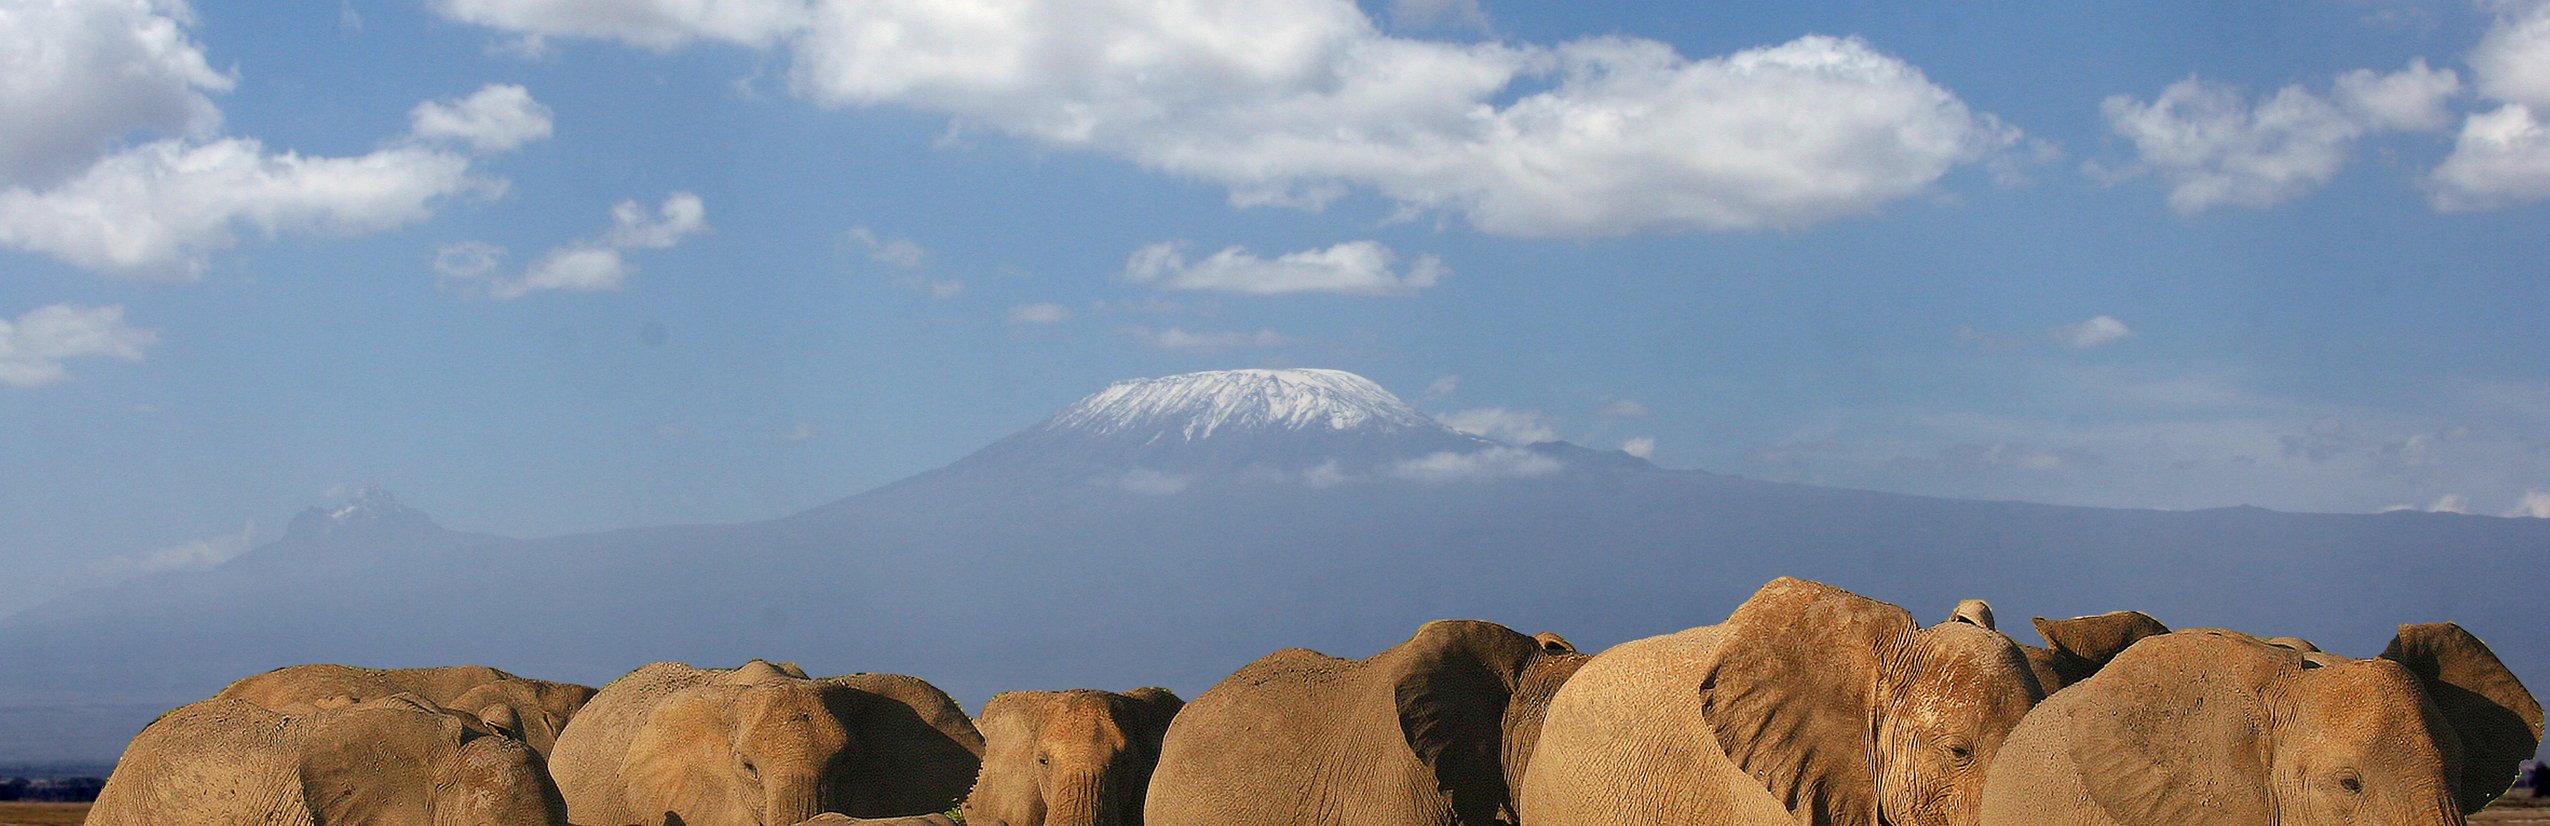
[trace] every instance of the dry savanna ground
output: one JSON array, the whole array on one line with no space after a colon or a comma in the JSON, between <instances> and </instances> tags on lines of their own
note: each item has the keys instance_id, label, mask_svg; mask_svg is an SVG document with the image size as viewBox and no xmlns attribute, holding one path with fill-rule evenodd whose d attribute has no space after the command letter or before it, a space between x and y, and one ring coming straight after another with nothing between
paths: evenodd
<instances>
[{"instance_id":1,"label":"dry savanna ground","mask_svg":"<svg viewBox=\"0 0 2550 826\"><path fill-rule=\"evenodd\" d=\"M82 822L89 805L77 803L9 803L0 803L0 826L76 826ZM2490 826L2550 826L2550 799L2507 798L2472 818L2472 823Z\"/></svg>"}]
</instances>

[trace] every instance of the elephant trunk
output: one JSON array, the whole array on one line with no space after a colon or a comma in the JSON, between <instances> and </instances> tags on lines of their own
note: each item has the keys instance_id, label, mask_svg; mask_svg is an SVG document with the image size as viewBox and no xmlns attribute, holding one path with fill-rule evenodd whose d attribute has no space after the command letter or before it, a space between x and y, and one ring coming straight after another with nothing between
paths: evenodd
<instances>
[{"instance_id":1,"label":"elephant trunk","mask_svg":"<svg viewBox=\"0 0 2550 826\"><path fill-rule=\"evenodd\" d=\"M811 773L800 775L793 774L783 776L771 777L766 780L763 823L784 826L811 819L824 811L821 777Z\"/></svg>"},{"instance_id":2,"label":"elephant trunk","mask_svg":"<svg viewBox=\"0 0 2550 826\"><path fill-rule=\"evenodd\" d=\"M1045 826L1124 826L1120 803L1107 787L1108 772L1101 769L1073 772L1056 778L1051 797L1047 802Z\"/></svg>"}]
</instances>

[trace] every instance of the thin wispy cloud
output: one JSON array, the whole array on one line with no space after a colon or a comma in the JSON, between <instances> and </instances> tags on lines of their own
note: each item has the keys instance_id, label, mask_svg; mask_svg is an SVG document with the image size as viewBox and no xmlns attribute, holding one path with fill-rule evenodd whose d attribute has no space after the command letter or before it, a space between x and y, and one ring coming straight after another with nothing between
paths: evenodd
<instances>
[{"instance_id":1,"label":"thin wispy cloud","mask_svg":"<svg viewBox=\"0 0 2550 826\"><path fill-rule=\"evenodd\" d=\"M1440 260L1430 255L1416 257L1403 271L1397 268L1398 254L1377 241L1355 241L1320 249L1287 253L1268 260L1235 245L1200 260L1187 260L1183 242L1165 242L1142 248L1129 258L1122 275L1127 281L1166 289L1211 291L1263 295L1295 293L1328 293L1370 296L1407 296L1438 284L1450 273Z\"/></svg>"},{"instance_id":2,"label":"thin wispy cloud","mask_svg":"<svg viewBox=\"0 0 2550 826\"><path fill-rule=\"evenodd\" d=\"M22 314L13 321L0 320L0 384L22 387L34 387L62 381L70 376L64 361L102 357L138 362L159 339L158 333L124 323L122 306L82 307L59 303Z\"/></svg>"}]
</instances>

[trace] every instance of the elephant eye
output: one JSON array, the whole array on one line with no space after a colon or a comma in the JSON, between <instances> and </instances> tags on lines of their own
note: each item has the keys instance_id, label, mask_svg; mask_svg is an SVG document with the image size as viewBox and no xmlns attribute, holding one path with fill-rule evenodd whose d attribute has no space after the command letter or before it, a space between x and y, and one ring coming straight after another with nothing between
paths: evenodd
<instances>
[{"instance_id":1,"label":"elephant eye","mask_svg":"<svg viewBox=\"0 0 2550 826\"><path fill-rule=\"evenodd\" d=\"M1035 760L1040 765L1049 765L1050 760L1049 755L1040 753Z\"/></svg>"},{"instance_id":2,"label":"elephant eye","mask_svg":"<svg viewBox=\"0 0 2550 826\"><path fill-rule=\"evenodd\" d=\"M1949 755L1957 766L1962 767L1971 765L1973 761L1973 753L1970 747L1960 744L1952 744L1947 747Z\"/></svg>"},{"instance_id":3,"label":"elephant eye","mask_svg":"<svg viewBox=\"0 0 2550 826\"><path fill-rule=\"evenodd\" d=\"M2338 778L2337 785L2348 794L2362 794L2362 784L2360 778L2352 773L2345 773Z\"/></svg>"}]
</instances>

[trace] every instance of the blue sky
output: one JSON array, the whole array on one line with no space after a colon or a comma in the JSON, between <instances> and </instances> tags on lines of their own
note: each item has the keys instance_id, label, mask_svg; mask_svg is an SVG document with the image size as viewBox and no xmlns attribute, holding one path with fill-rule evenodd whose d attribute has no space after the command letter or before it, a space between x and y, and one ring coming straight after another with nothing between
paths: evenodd
<instances>
[{"instance_id":1,"label":"blue sky","mask_svg":"<svg viewBox=\"0 0 2550 826\"><path fill-rule=\"evenodd\" d=\"M2542 364L2550 187L2550 4L2509 2L1779 4L1769 9L1604 3L1232 1L466 0L268 3L160 0L0 0L0 180L0 564L28 574L0 586L0 611L114 576L209 564L278 533L291 512L376 482L455 527L522 536L782 515L948 462L1117 379L1230 367L1319 365L1361 372L1449 421L1502 436L1632 448L1664 466L1924 494L2128 507L2373 511L2397 506L2550 517L2550 374Z\"/></svg>"}]
</instances>

